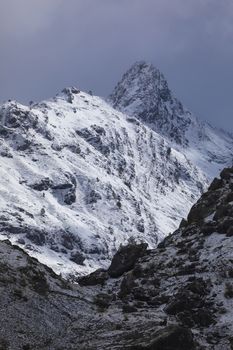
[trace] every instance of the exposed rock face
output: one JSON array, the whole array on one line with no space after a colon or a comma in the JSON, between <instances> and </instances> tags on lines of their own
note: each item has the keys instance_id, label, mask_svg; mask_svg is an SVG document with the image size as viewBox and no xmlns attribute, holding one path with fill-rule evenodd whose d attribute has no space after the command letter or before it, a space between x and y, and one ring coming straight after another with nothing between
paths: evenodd
<instances>
[{"instance_id":1,"label":"exposed rock face","mask_svg":"<svg viewBox=\"0 0 233 350\"><path fill-rule=\"evenodd\" d=\"M122 80L118 83L110 97L110 101L112 101L114 108L118 109L126 113L127 115L134 116L146 123L151 125L155 130L167 136L172 140L179 144L187 145L189 141L185 136L185 132L191 124L191 113L185 111L180 101L175 98L169 88L166 80L161 72L152 65L142 61L136 63L123 75Z\"/></svg>"},{"instance_id":2,"label":"exposed rock face","mask_svg":"<svg viewBox=\"0 0 233 350\"><path fill-rule=\"evenodd\" d=\"M46 267L31 258L20 249L7 242L0 242L0 286L1 290L0 307L1 311L0 324L0 345L10 350L26 349L100 350L104 349L115 350L155 350L228 350L232 350L233 316L233 241L227 225L225 231L218 229L225 220L230 220L233 216L233 212L228 210L233 201L229 201L233 188L233 167L222 171L220 181L214 180L209 189L201 198L191 211L187 223L159 244L156 250L146 250L145 246L131 243L128 247L124 247L117 253L109 270L100 270L80 279L80 286L68 284ZM117 274L112 278L109 272L113 266ZM207 223L216 229L206 231ZM136 251L140 254L135 260L136 254L131 254ZM227 210L221 210L227 204ZM200 215L198 219L196 207Z\"/></svg>"},{"instance_id":3,"label":"exposed rock face","mask_svg":"<svg viewBox=\"0 0 233 350\"><path fill-rule=\"evenodd\" d=\"M128 270L132 270L136 263L139 258L145 254L147 248L147 244L143 243L139 244L128 244L130 245L120 247L116 254L114 256L108 271L110 277L119 277L124 273L130 271Z\"/></svg>"},{"instance_id":4,"label":"exposed rock face","mask_svg":"<svg viewBox=\"0 0 233 350\"><path fill-rule=\"evenodd\" d=\"M134 345L128 348L134 350L188 350L186 349L193 350L196 348L194 343L193 336L191 332L188 328L179 326L169 326L156 333L151 335L152 340L149 344L145 345L138 345L140 346Z\"/></svg>"},{"instance_id":5,"label":"exposed rock face","mask_svg":"<svg viewBox=\"0 0 233 350\"><path fill-rule=\"evenodd\" d=\"M109 275L107 271L103 269L98 269L89 275L81 277L78 279L78 283L82 286L92 286L99 285L97 284L103 285L105 281L109 278Z\"/></svg>"},{"instance_id":6,"label":"exposed rock face","mask_svg":"<svg viewBox=\"0 0 233 350\"><path fill-rule=\"evenodd\" d=\"M233 230L233 208L232 204L233 200L233 186L232 181L233 177L232 168L227 168L222 171L220 175L220 179L215 178L208 190L192 208L188 216L188 223L190 224L195 223L202 227L202 232L208 235L214 232L224 233L231 237Z\"/></svg>"}]
</instances>

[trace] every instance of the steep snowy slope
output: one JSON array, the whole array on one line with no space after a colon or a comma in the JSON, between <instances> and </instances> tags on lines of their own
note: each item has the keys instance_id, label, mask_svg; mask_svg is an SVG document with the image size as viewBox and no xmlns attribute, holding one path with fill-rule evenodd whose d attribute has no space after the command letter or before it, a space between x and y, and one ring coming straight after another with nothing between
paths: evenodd
<instances>
[{"instance_id":1,"label":"steep snowy slope","mask_svg":"<svg viewBox=\"0 0 233 350\"><path fill-rule=\"evenodd\" d=\"M129 115L137 118L152 129L165 137L172 146L184 153L193 164L200 166L205 173L212 177L229 159L229 154L233 158L232 154L233 139L232 135L220 130L215 129L208 124L199 120L187 110L177 98L173 94L169 88L168 84L162 73L152 65L142 61L134 64L123 76L121 80L116 86L112 94L110 95L109 100L113 107Z\"/></svg>"},{"instance_id":2,"label":"steep snowy slope","mask_svg":"<svg viewBox=\"0 0 233 350\"><path fill-rule=\"evenodd\" d=\"M37 257L56 271L66 274L85 273L101 266L106 266L119 245L126 242L131 236L147 242L151 247L155 247L158 241L178 227L179 223L219 169L222 163L230 163L232 158L232 139L226 134L205 128L211 135L207 140L207 132L197 140L196 134L201 130L193 127L193 131L184 125L192 123L201 124L185 111L178 101L162 104L160 99L156 100L161 121L158 127L148 119L149 115L144 119L137 114L138 119L115 110L100 98L81 92L75 88L67 88L53 99L27 107L13 101L3 104L0 108L0 172L2 180L0 184L0 231L2 239L8 238L22 247L33 256ZM124 92L126 96L133 93L137 86L132 81ZM167 114L167 120L162 119L171 103L175 105L173 115ZM160 80L159 76L152 76L151 84L157 86ZM141 100L145 107L144 94L137 95L137 105ZM145 80L146 74L142 74L137 70L138 81ZM151 91L148 101L154 98ZM148 92L144 86L145 97ZM164 99L166 94L159 93Z\"/></svg>"}]
</instances>

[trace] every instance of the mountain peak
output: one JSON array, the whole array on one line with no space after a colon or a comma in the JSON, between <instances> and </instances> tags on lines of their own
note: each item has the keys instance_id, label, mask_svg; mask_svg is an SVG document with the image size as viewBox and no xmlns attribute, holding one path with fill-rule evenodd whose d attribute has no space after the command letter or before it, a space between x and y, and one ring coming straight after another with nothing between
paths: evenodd
<instances>
[{"instance_id":1,"label":"mountain peak","mask_svg":"<svg viewBox=\"0 0 233 350\"><path fill-rule=\"evenodd\" d=\"M173 141L179 144L187 145L187 140L185 137L185 132L192 121L190 118L191 114L187 111L185 111L180 101L177 100L172 93L164 76L156 67L144 61L139 61L134 64L123 76L119 83L116 86L109 98L113 107L128 115L134 116L139 119L144 123L150 126L152 129Z\"/></svg>"},{"instance_id":2,"label":"mountain peak","mask_svg":"<svg viewBox=\"0 0 233 350\"><path fill-rule=\"evenodd\" d=\"M200 121L185 108L172 92L169 87L167 81L162 73L155 67L151 64L144 61L139 61L132 65L130 69L125 73L114 89L108 100L114 108L131 117L137 118L144 124L154 131L166 138L166 140L178 149L182 148L182 153L186 148L187 153L190 147L200 149L200 142L208 143L213 137L213 135L220 135L218 137L232 141L232 137L223 131L214 131L211 126L206 123ZM221 148L219 155L219 160L221 163L221 152L225 150ZM210 148L216 150L214 143ZM210 147L205 144L204 149ZM215 140L215 145L219 142ZM208 155L212 155L212 151Z\"/></svg>"},{"instance_id":3,"label":"mountain peak","mask_svg":"<svg viewBox=\"0 0 233 350\"><path fill-rule=\"evenodd\" d=\"M121 80L116 86L113 92L110 96L110 99L114 107L121 110L123 109L125 113L126 112L130 112L129 107L133 104L134 107L136 101L137 107L140 103L145 104L145 100L147 100L147 105L151 103L152 101L157 102L159 97L166 101L170 99L170 91L167 83L162 73L155 67L151 64L144 61L138 61L130 67L127 71L123 76Z\"/></svg>"},{"instance_id":4,"label":"mountain peak","mask_svg":"<svg viewBox=\"0 0 233 350\"><path fill-rule=\"evenodd\" d=\"M150 71L150 72L154 71L159 72L159 70L152 64L146 61L142 60L138 61L136 61L128 70L126 73L126 74L131 72L135 70L137 70L139 72L146 73L146 71Z\"/></svg>"}]
</instances>

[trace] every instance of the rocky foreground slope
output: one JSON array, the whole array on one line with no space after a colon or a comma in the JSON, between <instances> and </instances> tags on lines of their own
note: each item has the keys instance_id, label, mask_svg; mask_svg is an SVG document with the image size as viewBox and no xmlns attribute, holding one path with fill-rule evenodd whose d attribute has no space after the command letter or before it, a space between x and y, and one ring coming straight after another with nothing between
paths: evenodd
<instances>
[{"instance_id":1,"label":"rocky foreground slope","mask_svg":"<svg viewBox=\"0 0 233 350\"><path fill-rule=\"evenodd\" d=\"M156 250L148 250L145 243L137 244L132 242L127 246L121 247L114 257L108 270L99 270L88 276L80 278L79 285L71 285L66 282L18 248L7 242L0 242L0 289L1 293L0 304L1 315L0 320L0 349L20 350L41 349L66 350L71 349L100 350L105 349L154 350L192 350L196 349L219 350L232 350L233 346L233 182L233 168L225 168L221 174L221 178L214 180L209 189L192 208L187 219L183 220L180 228L160 243Z\"/></svg>"},{"instance_id":2,"label":"rocky foreground slope","mask_svg":"<svg viewBox=\"0 0 233 350\"><path fill-rule=\"evenodd\" d=\"M66 275L85 274L101 266L106 268L121 243L125 244L132 235L138 240L142 239L153 248L165 236L176 229L193 204L207 188L211 180L223 167L232 162L232 136L214 129L196 120L171 93L163 76L153 66L143 63L137 63L125 75L122 83L117 85L110 102L125 113L119 112L102 99L80 91L75 88L68 88L50 100L28 106L24 106L14 101L7 102L0 106L0 239L8 239L59 273Z\"/></svg>"}]
</instances>

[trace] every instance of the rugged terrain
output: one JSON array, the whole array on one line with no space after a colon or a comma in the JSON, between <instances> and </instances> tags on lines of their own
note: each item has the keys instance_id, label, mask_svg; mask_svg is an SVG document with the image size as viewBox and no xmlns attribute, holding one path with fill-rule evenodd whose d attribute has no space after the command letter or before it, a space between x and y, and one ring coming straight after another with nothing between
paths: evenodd
<instances>
[{"instance_id":1,"label":"rugged terrain","mask_svg":"<svg viewBox=\"0 0 233 350\"><path fill-rule=\"evenodd\" d=\"M207 191L192 208L186 220L182 221L180 228L160 243L156 250L148 250L146 243L135 244L132 240L129 245L121 247L114 257L109 268L100 270L79 279L79 285L69 284L56 275L48 268L27 255L23 250L6 242L0 242L0 288L1 292L0 305L1 312L0 325L0 348L6 350L54 349L59 350L71 349L100 350L104 349L183 350L201 349L214 350L231 350L233 346L233 313L233 193L233 168L226 168L221 173L221 177L214 180Z\"/></svg>"},{"instance_id":2,"label":"rugged terrain","mask_svg":"<svg viewBox=\"0 0 233 350\"><path fill-rule=\"evenodd\" d=\"M176 149L187 156L190 161L199 167L208 175L212 177L214 172L219 171L219 165L229 162L229 154L232 162L232 135L228 134L222 130L218 130L207 123L200 120L189 111L174 95L170 89L164 75L156 68L152 64L142 61L134 64L123 76L121 80L116 86L113 92L109 97L109 101L116 109L121 111L131 117L135 117L153 130L161 135Z\"/></svg>"},{"instance_id":3,"label":"rugged terrain","mask_svg":"<svg viewBox=\"0 0 233 350\"><path fill-rule=\"evenodd\" d=\"M113 107L102 99L80 91L76 88L68 88L50 100L25 106L13 101L9 101L0 106L0 172L1 176L0 193L0 239L8 239L59 273L66 275L85 274L101 266L106 268L121 243L126 243L130 237L147 242L151 248L156 246L159 241L178 227L181 220L186 215L193 204L207 188L212 178L227 164L232 164L232 136L224 132L216 130L192 116L172 94L162 74L152 66L145 63L136 63L125 75L112 94L110 102Z\"/></svg>"}]
</instances>

